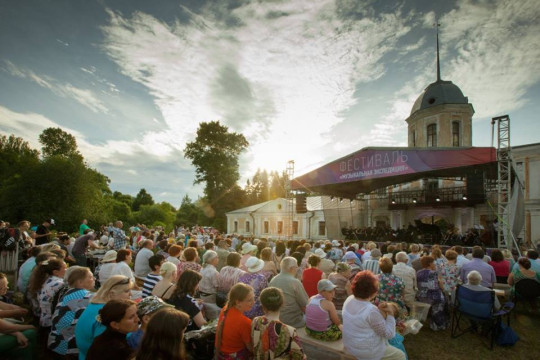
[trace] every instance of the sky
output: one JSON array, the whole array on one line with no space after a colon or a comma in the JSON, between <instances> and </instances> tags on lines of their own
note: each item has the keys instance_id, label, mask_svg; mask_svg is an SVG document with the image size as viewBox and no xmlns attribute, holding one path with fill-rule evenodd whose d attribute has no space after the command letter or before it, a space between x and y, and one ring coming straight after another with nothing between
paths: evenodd
<instances>
[{"instance_id":1,"label":"sky","mask_svg":"<svg viewBox=\"0 0 540 360\"><path fill-rule=\"evenodd\" d=\"M111 190L134 195L143 187L158 201L166 201L178 207L185 194L196 200L203 192L203 185L193 185L195 170L182 153L186 143L194 140L199 123L218 120L234 132L243 133L251 145L240 158L240 187L259 169L285 171L288 160L295 160L295 177L367 146L407 146L406 121L415 100L428 85L436 80L436 22L440 23L441 77L458 85L475 109L473 120L473 146L491 146L491 117L509 114L511 121L511 146L540 142L540 0L377 1L373 0L85 0L0 0L0 134L15 134L39 149L38 135L47 127L59 127L75 136L87 164L109 177Z\"/></svg>"}]
</instances>

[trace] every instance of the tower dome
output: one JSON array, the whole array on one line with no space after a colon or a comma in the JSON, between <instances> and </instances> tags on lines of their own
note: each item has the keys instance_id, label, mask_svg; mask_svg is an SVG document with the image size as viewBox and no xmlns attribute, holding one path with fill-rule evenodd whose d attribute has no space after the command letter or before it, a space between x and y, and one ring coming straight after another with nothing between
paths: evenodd
<instances>
[{"instance_id":1,"label":"tower dome","mask_svg":"<svg viewBox=\"0 0 540 360\"><path fill-rule=\"evenodd\" d=\"M411 115L420 110L439 105L446 104L468 104L468 98L464 96L460 88L450 81L439 80L430 84L420 95L415 102L410 113Z\"/></svg>"}]
</instances>

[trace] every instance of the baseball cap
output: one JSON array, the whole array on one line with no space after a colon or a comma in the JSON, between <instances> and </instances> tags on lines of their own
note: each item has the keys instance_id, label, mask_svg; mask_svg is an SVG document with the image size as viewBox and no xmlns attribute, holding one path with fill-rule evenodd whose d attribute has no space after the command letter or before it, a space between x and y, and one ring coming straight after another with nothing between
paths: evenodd
<instances>
[{"instance_id":1,"label":"baseball cap","mask_svg":"<svg viewBox=\"0 0 540 360\"><path fill-rule=\"evenodd\" d=\"M326 279L323 279L318 282L317 287L318 292L325 291L330 291L336 288L337 286L333 284L330 280Z\"/></svg>"}]
</instances>

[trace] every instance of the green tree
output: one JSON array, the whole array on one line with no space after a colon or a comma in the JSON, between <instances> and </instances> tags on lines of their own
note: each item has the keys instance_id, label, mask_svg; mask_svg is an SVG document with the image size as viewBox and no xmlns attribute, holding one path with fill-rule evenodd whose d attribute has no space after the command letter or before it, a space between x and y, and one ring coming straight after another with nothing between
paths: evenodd
<instances>
[{"instance_id":1,"label":"green tree","mask_svg":"<svg viewBox=\"0 0 540 360\"><path fill-rule=\"evenodd\" d=\"M75 137L59 128L46 128L39 136L39 140L42 145L42 154L44 158L55 156L60 156L83 161L82 155L78 152L77 143Z\"/></svg>"},{"instance_id":2,"label":"green tree","mask_svg":"<svg viewBox=\"0 0 540 360\"><path fill-rule=\"evenodd\" d=\"M140 207L144 205L153 205L154 201L151 195L143 188L142 188L136 196L132 204L132 210L135 211L139 211Z\"/></svg>"},{"instance_id":3,"label":"green tree","mask_svg":"<svg viewBox=\"0 0 540 360\"><path fill-rule=\"evenodd\" d=\"M178 226L185 225L183 226L191 227L199 223L199 218L203 215L201 210L196 204L192 202L188 195L185 195L182 200L181 204L176 214L174 224Z\"/></svg>"},{"instance_id":4,"label":"green tree","mask_svg":"<svg viewBox=\"0 0 540 360\"><path fill-rule=\"evenodd\" d=\"M37 165L39 161L39 153L37 150L30 148L29 143L20 138L13 135L8 136L0 136L0 184L16 176L20 176L21 172L26 168Z\"/></svg>"},{"instance_id":5,"label":"green tree","mask_svg":"<svg viewBox=\"0 0 540 360\"><path fill-rule=\"evenodd\" d=\"M282 172L281 176L276 170L270 174L271 182L269 192L270 199L282 198L286 197L286 189L285 185L287 180L287 176L286 172Z\"/></svg>"},{"instance_id":6,"label":"green tree","mask_svg":"<svg viewBox=\"0 0 540 360\"><path fill-rule=\"evenodd\" d=\"M170 204L166 203L159 203L161 204L141 205L139 212L133 213L134 219L137 223L144 224L151 226L158 222L165 224L167 229L171 229L175 218L175 213L171 209Z\"/></svg>"},{"instance_id":7,"label":"green tree","mask_svg":"<svg viewBox=\"0 0 540 360\"><path fill-rule=\"evenodd\" d=\"M207 202L214 209L216 219L224 216L224 196L232 190L239 178L239 170L238 157L245 150L249 144L242 134L234 133L229 132L228 128L217 121L206 123L204 122L199 125L195 141L188 143L184 150L184 156L192 162L196 169L195 184L205 183L205 187L204 191Z\"/></svg>"}]
</instances>

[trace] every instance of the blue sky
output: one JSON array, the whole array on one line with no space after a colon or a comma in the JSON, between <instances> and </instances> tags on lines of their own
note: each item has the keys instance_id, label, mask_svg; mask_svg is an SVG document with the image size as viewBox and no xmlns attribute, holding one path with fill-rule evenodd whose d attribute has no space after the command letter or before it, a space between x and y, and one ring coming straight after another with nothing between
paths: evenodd
<instances>
[{"instance_id":1,"label":"blue sky","mask_svg":"<svg viewBox=\"0 0 540 360\"><path fill-rule=\"evenodd\" d=\"M194 199L202 193L202 186L193 186L194 169L183 156L183 147L194 138L199 122L219 120L233 131L244 133L251 146L241 158L241 185L259 168L282 171L289 160L295 160L295 176L367 146L406 146L406 123L412 104L425 87L436 79L434 22L438 19L440 26L442 78L458 85L474 107L473 146L491 145L491 117L509 114L511 119L511 143L518 145L538 142L540 103L540 8L538 0L509 1L495 0L420 1L330 0L221 0L217 1L69 0L0 0L0 133L21 136L39 149L38 136L45 127L60 127L76 136L80 150L90 165L111 178L111 189L134 195L144 186L157 201L168 201L177 207L185 193Z\"/></svg>"}]
</instances>

